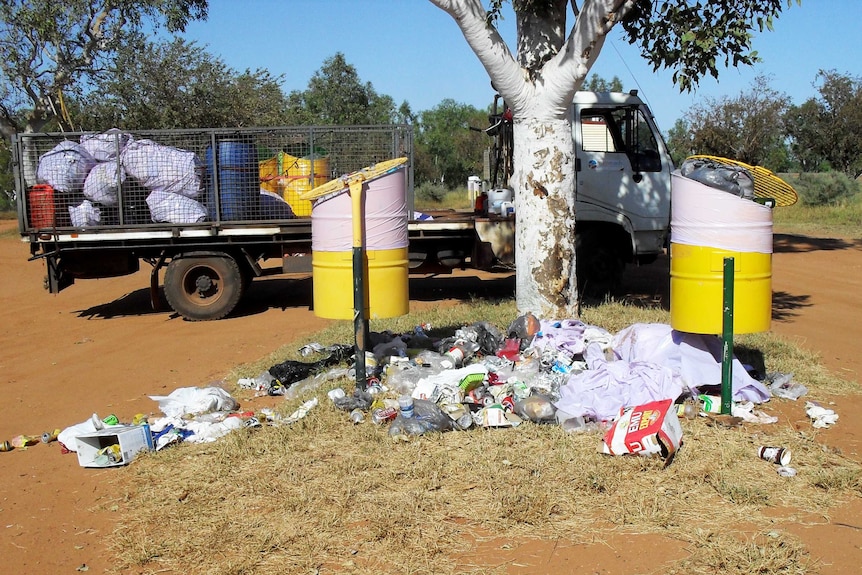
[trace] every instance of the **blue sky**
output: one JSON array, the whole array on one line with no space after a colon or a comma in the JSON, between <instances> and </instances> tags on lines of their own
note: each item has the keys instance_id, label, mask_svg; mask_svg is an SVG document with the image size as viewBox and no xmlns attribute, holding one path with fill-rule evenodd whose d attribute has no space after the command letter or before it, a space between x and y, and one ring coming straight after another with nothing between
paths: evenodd
<instances>
[{"instance_id":1,"label":"blue sky","mask_svg":"<svg viewBox=\"0 0 862 575\"><path fill-rule=\"evenodd\" d=\"M431 109L447 98L484 109L494 100L489 79L451 17L426 0L211 0L208 21L190 25L186 35L236 70L264 68L274 75L283 75L284 92L305 89L311 76L336 52L343 52L348 63L354 66L363 82L370 82L378 93L390 95L398 105L406 99L414 112ZM794 4L775 21L774 32L765 32L754 39L754 49L758 51L763 62L753 67L722 69L718 79L704 78L695 93L680 94L667 71L653 72L633 47L625 43L619 31L612 32L591 72L608 79L618 75L626 90L637 88L652 108L661 129L666 133L690 106L708 97L734 96L750 87L757 74L770 76L772 88L785 93L797 104L817 94L812 84L820 68L862 77L862 42L858 33L862 15L862 0L803 0L801 7ZM513 47L515 26L513 15L501 22L500 33Z\"/></svg>"}]
</instances>

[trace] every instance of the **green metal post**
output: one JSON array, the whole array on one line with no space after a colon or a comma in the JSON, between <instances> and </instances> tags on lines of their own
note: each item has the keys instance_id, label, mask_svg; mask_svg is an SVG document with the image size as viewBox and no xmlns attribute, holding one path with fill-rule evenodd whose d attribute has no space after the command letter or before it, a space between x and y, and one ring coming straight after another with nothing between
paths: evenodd
<instances>
[{"instance_id":1,"label":"green metal post","mask_svg":"<svg viewBox=\"0 0 862 575\"><path fill-rule=\"evenodd\" d=\"M354 310L355 355L356 389L364 391L367 385L365 357L368 329L368 319L365 314L366 289L365 272L365 261L366 257L363 236L364 226L363 217L364 176L351 181L349 185L352 209L353 264Z\"/></svg>"},{"instance_id":2,"label":"green metal post","mask_svg":"<svg viewBox=\"0 0 862 575\"><path fill-rule=\"evenodd\" d=\"M365 391L367 384L365 354L367 339L368 322L365 316L365 280L364 276L365 262L365 252L364 247L353 247L354 317L356 388Z\"/></svg>"},{"instance_id":3,"label":"green metal post","mask_svg":"<svg viewBox=\"0 0 862 575\"><path fill-rule=\"evenodd\" d=\"M723 294L722 371L721 394L721 414L732 414L732 370L733 348L733 320L734 298L734 257L728 257L724 259L723 274Z\"/></svg>"}]
</instances>

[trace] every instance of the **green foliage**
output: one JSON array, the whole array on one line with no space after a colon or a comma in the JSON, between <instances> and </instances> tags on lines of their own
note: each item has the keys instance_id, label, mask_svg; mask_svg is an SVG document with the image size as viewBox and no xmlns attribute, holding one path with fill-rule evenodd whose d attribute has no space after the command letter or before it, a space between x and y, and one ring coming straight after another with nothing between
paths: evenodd
<instances>
[{"instance_id":1,"label":"green foliage","mask_svg":"<svg viewBox=\"0 0 862 575\"><path fill-rule=\"evenodd\" d=\"M15 204L12 200L15 188L12 172L11 151L8 142L4 139L0 139L0 211L15 209Z\"/></svg>"},{"instance_id":2,"label":"green foliage","mask_svg":"<svg viewBox=\"0 0 862 575\"><path fill-rule=\"evenodd\" d=\"M409 106L403 106L397 112L393 99L387 95L378 95L371 83L362 83L355 68L347 62L344 55L339 52L324 61L323 66L311 78L305 91L294 91L288 96L289 106L287 117L288 124L305 125L375 125L394 123L399 116L409 115Z\"/></svg>"},{"instance_id":3,"label":"green foliage","mask_svg":"<svg viewBox=\"0 0 862 575\"><path fill-rule=\"evenodd\" d=\"M609 81L606 80L600 76L593 74L584 83L581 89L586 91L605 92L623 92L623 84L619 77L615 76Z\"/></svg>"},{"instance_id":4,"label":"green foliage","mask_svg":"<svg viewBox=\"0 0 862 575\"><path fill-rule=\"evenodd\" d=\"M693 3L689 0L666 0L659 2L640 0L622 22L629 42L640 47L642 55L655 69L664 68L674 69L672 78L682 91L691 91L700 78L708 74L717 78L719 63L728 66L751 65L759 60L751 44L754 32L772 29L773 19L781 13L785 5L790 6L793 0L715 0Z\"/></svg>"},{"instance_id":5,"label":"green foliage","mask_svg":"<svg viewBox=\"0 0 862 575\"><path fill-rule=\"evenodd\" d=\"M428 181L424 181L415 188L415 197L417 202L426 203L442 204L448 193L448 189L442 185Z\"/></svg>"},{"instance_id":6,"label":"green foliage","mask_svg":"<svg viewBox=\"0 0 862 575\"><path fill-rule=\"evenodd\" d=\"M121 2L96 0L5 0L0 5L0 84L5 88L0 95L0 126L6 135L26 129L41 131L47 122L56 117L64 129L72 129L69 117L64 111L64 99L73 98L83 99L84 93L101 71L110 65L120 48L126 45L135 33L152 26L157 28L163 24L170 32L182 32L189 21L207 18L208 0L125 0ZM22 123L12 115L11 110L29 109Z\"/></svg>"},{"instance_id":7,"label":"green foliage","mask_svg":"<svg viewBox=\"0 0 862 575\"><path fill-rule=\"evenodd\" d=\"M437 182L450 187L465 185L468 176L482 174L482 151L489 146L490 140L482 131L471 130L470 128L486 128L488 124L488 114L467 104L460 104L451 99L445 99L437 107L420 113L418 133L416 139L416 180L420 182L428 181Z\"/></svg>"},{"instance_id":8,"label":"green foliage","mask_svg":"<svg viewBox=\"0 0 862 575\"><path fill-rule=\"evenodd\" d=\"M280 87L281 77L273 77L266 71L260 70L237 73L222 61L194 43L176 39L169 42L149 43L141 39L141 43L133 43L120 49L114 64L100 79L80 114L84 129L99 131L112 127L128 129L152 129L284 125L286 100Z\"/></svg>"},{"instance_id":9,"label":"green foliage","mask_svg":"<svg viewBox=\"0 0 862 575\"><path fill-rule=\"evenodd\" d=\"M693 140L689 124L683 119L677 119L673 126L668 132L666 140L666 144L672 159L675 166L680 166L684 159L694 153Z\"/></svg>"},{"instance_id":10,"label":"green foliage","mask_svg":"<svg viewBox=\"0 0 862 575\"><path fill-rule=\"evenodd\" d=\"M801 105L792 107L785 116L786 129L792 140L792 152L807 171L819 168L828 163L833 169L840 170L853 179L862 175L862 93L862 78L821 70L817 77L819 97L810 99Z\"/></svg>"},{"instance_id":11,"label":"green foliage","mask_svg":"<svg viewBox=\"0 0 862 575\"><path fill-rule=\"evenodd\" d=\"M793 184L803 204L809 206L833 206L838 205L858 197L862 191L859 182L852 180L842 173L838 172L828 172L819 174L802 173Z\"/></svg>"},{"instance_id":12,"label":"green foliage","mask_svg":"<svg viewBox=\"0 0 862 575\"><path fill-rule=\"evenodd\" d=\"M785 130L790 138L790 150L794 159L799 165L802 171L809 172L820 171L827 163L823 148L819 142L821 135L819 131L819 120L820 112L816 99L810 99L799 106L790 106L784 117Z\"/></svg>"},{"instance_id":13,"label":"green foliage","mask_svg":"<svg viewBox=\"0 0 862 575\"><path fill-rule=\"evenodd\" d=\"M722 156L775 170L783 169L786 165L774 165L769 162L786 163L786 154L780 151L785 145L782 119L789 105L789 97L772 89L767 78L759 76L753 83L749 91L744 91L735 97L708 98L692 107L685 115L685 122L690 126L691 148L695 153Z\"/></svg>"}]
</instances>

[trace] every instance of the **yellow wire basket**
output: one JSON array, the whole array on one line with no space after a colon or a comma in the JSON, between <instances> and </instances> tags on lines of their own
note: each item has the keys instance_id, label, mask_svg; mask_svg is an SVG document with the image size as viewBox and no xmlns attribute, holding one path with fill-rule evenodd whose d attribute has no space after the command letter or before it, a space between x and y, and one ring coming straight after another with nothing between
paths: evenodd
<instances>
[{"instance_id":1,"label":"yellow wire basket","mask_svg":"<svg viewBox=\"0 0 862 575\"><path fill-rule=\"evenodd\" d=\"M706 155L693 155L686 159L699 159L712 161L724 165L741 167L749 171L754 181L754 191L755 197L760 198L774 199L776 206L786 207L795 204L798 199L798 194L792 186L769 170L759 166L752 166L739 161L721 157Z\"/></svg>"}]
</instances>

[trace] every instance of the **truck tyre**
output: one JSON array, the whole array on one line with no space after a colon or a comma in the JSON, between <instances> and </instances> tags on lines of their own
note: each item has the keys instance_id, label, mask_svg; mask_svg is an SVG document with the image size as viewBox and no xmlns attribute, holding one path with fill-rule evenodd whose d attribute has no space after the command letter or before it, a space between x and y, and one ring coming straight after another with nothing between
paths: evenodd
<instances>
[{"instance_id":1,"label":"truck tyre","mask_svg":"<svg viewBox=\"0 0 862 575\"><path fill-rule=\"evenodd\" d=\"M242 296L244 284L242 274L236 261L228 257L186 257L172 260L168 266L165 274L164 289L166 298L172 309L186 319L192 321L216 320L225 317L234 309Z\"/></svg>"}]
</instances>

